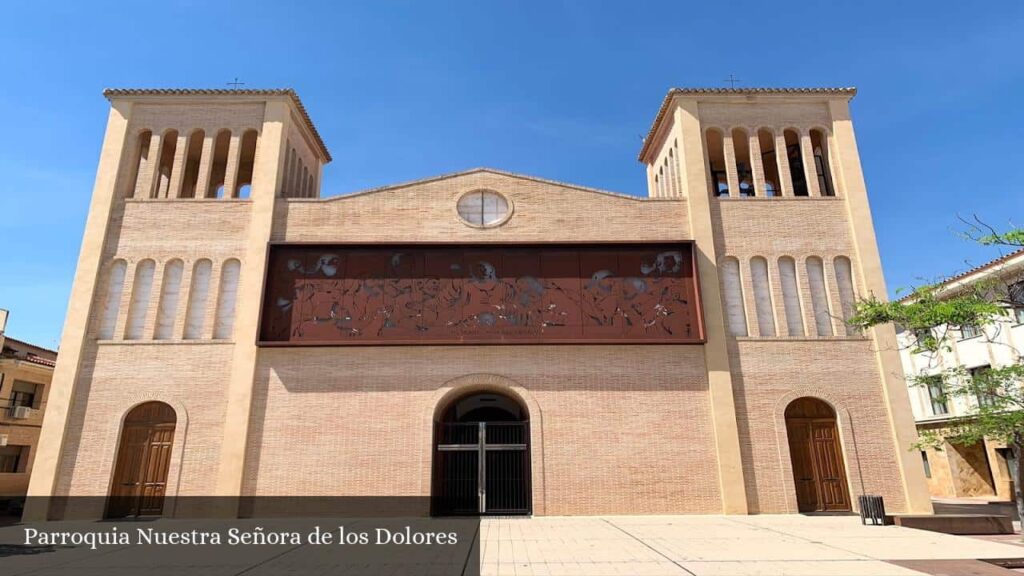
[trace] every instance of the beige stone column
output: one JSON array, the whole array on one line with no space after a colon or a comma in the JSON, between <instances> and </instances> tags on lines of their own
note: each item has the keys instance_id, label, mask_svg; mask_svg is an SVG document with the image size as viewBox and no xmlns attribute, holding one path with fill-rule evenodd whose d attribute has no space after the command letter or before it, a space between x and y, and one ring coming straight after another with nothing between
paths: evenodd
<instances>
[{"instance_id":1,"label":"beige stone column","mask_svg":"<svg viewBox=\"0 0 1024 576\"><path fill-rule=\"evenodd\" d=\"M254 376L258 353L257 347L259 310L269 240L271 235L275 203L275 193L281 174L280 169L284 152L284 139L290 118L289 102L283 99L268 101L259 143L259 161L254 167L251 197L252 207L245 252L240 259L242 264L237 295L231 373L227 388L227 401L220 461L215 492L219 496L237 496L241 494L249 429ZM236 516L238 512L236 503L218 512L226 516Z\"/></svg>"},{"instance_id":2,"label":"beige stone column","mask_svg":"<svg viewBox=\"0 0 1024 576\"><path fill-rule=\"evenodd\" d=\"M695 100L677 100L674 129L680 143L679 153L683 179L689 192L689 209L690 226L695 245L706 336L706 343L703 347L709 382L709 398L715 439L723 514L747 514L748 506L740 446L731 372L726 344L725 322L710 211L711 198L708 189L698 105Z\"/></svg>"},{"instance_id":3,"label":"beige stone column","mask_svg":"<svg viewBox=\"0 0 1024 576\"><path fill-rule=\"evenodd\" d=\"M117 177L126 144L131 107L130 103L113 101L109 115L77 266L73 282L60 345L60 352L49 389L47 403L33 465L23 517L24 521L39 521L47 519L49 507L49 497L53 496L60 472L60 457L67 432L67 419L75 398L75 384L78 376L89 323L91 307L94 302L110 220L111 212L116 200Z\"/></svg>"},{"instance_id":4,"label":"beige stone column","mask_svg":"<svg viewBox=\"0 0 1024 576\"><path fill-rule=\"evenodd\" d=\"M765 174L762 159L759 139L756 128L748 131L748 149L750 157L750 161L755 190L755 197L767 197L765 186Z\"/></svg>"},{"instance_id":5,"label":"beige stone column","mask_svg":"<svg viewBox=\"0 0 1024 576\"><path fill-rule=\"evenodd\" d=\"M738 198L740 190L738 172L736 164L736 160L735 149L732 137L731 131L727 132L723 132L723 154L728 185L730 198Z\"/></svg>"},{"instance_id":6,"label":"beige stone column","mask_svg":"<svg viewBox=\"0 0 1024 576\"><path fill-rule=\"evenodd\" d=\"M237 179L240 162L241 140L241 134L233 133L230 139L226 167L223 199L233 198L237 198Z\"/></svg>"},{"instance_id":7,"label":"beige stone column","mask_svg":"<svg viewBox=\"0 0 1024 576\"><path fill-rule=\"evenodd\" d=\"M187 151L189 139L187 135L179 135L177 139L169 185L167 198L180 198L184 178L184 174L188 150Z\"/></svg>"},{"instance_id":8,"label":"beige stone column","mask_svg":"<svg viewBox=\"0 0 1024 576\"><path fill-rule=\"evenodd\" d=\"M785 139L784 134L784 130L778 130L775 134L775 153L780 179L780 196L793 197L794 193L790 164L789 164Z\"/></svg>"},{"instance_id":9,"label":"beige stone column","mask_svg":"<svg viewBox=\"0 0 1024 576\"><path fill-rule=\"evenodd\" d=\"M816 197L820 197L821 193L817 176L817 171L814 159L813 148L809 133L802 133L800 136L800 145L805 175L808 185L808 190L809 196Z\"/></svg>"},{"instance_id":10,"label":"beige stone column","mask_svg":"<svg viewBox=\"0 0 1024 576\"><path fill-rule=\"evenodd\" d=\"M841 180L856 253L851 259L855 275L860 275L859 285L863 286L868 295L872 294L881 299L887 299L887 290L877 246L869 204L847 100L833 99L829 104L835 138L836 165L833 173ZM932 507L920 458L911 448L917 436L893 326L889 324L869 330L880 374L897 461L909 513L932 513Z\"/></svg>"},{"instance_id":11,"label":"beige stone column","mask_svg":"<svg viewBox=\"0 0 1024 576\"><path fill-rule=\"evenodd\" d=\"M195 195L196 198L208 198L211 177L213 160L215 136L208 133L204 135L198 173Z\"/></svg>"},{"instance_id":12,"label":"beige stone column","mask_svg":"<svg viewBox=\"0 0 1024 576\"><path fill-rule=\"evenodd\" d=\"M143 173L140 174L138 179L139 185L136 189L134 197L138 199L149 199L153 197L156 185L159 178L159 163L162 145L162 136L156 133L152 133L150 139L150 144L147 155L147 161Z\"/></svg>"}]
</instances>

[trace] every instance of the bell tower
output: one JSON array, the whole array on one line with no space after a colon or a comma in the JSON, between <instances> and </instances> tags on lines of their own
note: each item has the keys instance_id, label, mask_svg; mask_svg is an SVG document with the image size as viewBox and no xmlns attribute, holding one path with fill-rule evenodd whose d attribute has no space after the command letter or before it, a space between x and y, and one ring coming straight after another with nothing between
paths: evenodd
<instances>
[{"instance_id":1,"label":"bell tower","mask_svg":"<svg viewBox=\"0 0 1024 576\"><path fill-rule=\"evenodd\" d=\"M210 403L224 421L218 464L211 467L208 494L239 494L253 376L262 279L277 203L286 198L319 198L322 167L331 158L294 90L217 90L113 89L104 91L111 108L62 339L60 362L56 369L29 491L25 519L45 519L48 515L97 516L97 510L49 510L48 496L77 493L73 463L62 462L61 454L76 447L83 428L79 383L99 376L91 359L128 351L131 344L162 344L130 348L131 354L141 357L172 349L174 357L204 358L224 372L214 379L193 378L186 388L202 386L225 397L223 405Z\"/></svg>"}]
</instances>

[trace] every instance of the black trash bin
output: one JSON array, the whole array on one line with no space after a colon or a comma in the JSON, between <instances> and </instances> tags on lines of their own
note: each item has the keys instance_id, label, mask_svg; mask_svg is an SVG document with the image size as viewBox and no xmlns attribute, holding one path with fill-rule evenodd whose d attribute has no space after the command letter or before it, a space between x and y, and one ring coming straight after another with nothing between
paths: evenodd
<instances>
[{"instance_id":1,"label":"black trash bin","mask_svg":"<svg viewBox=\"0 0 1024 576\"><path fill-rule=\"evenodd\" d=\"M886 517L882 495L863 495L858 497L858 500L862 524L881 525L886 525Z\"/></svg>"}]
</instances>

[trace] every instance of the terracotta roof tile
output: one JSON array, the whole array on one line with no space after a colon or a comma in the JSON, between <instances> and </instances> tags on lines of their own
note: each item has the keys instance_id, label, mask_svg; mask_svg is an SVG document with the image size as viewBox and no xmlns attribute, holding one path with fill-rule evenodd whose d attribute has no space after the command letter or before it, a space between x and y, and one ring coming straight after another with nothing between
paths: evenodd
<instances>
[{"instance_id":1,"label":"terracotta roof tile","mask_svg":"<svg viewBox=\"0 0 1024 576\"><path fill-rule=\"evenodd\" d=\"M950 277L935 285L936 288L941 288L947 286L972 275L983 272L1008 262L1019 256L1024 256L1024 248L1020 248L1009 253ZM906 302L913 299L913 293L897 300L900 302Z\"/></svg>"}]
</instances>

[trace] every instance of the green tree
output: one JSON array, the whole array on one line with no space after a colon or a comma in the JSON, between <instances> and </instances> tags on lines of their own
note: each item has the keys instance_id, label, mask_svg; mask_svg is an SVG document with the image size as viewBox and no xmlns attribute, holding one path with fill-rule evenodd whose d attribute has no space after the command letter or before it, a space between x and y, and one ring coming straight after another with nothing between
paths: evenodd
<instances>
[{"instance_id":1,"label":"green tree","mask_svg":"<svg viewBox=\"0 0 1024 576\"><path fill-rule=\"evenodd\" d=\"M859 300L850 323L863 329L892 322L905 331L911 352L933 359L935 363L927 375L906 375L911 386L931 387L933 397L938 393L940 401L959 398L969 399L970 411L955 419L944 430L925 430L913 448L942 448L947 441L969 444L988 438L1005 442L1012 454L1010 469L1014 484L1014 494L1020 518L1024 518L1024 496L1021 484L1024 470L1024 351L1011 345L1005 337L1000 337L1024 306L1024 269L1019 269L997 257L995 264L987 269L982 279L966 283L951 282L947 279L913 289L908 296L897 301L884 301L874 296ZM963 365L949 365L947 353L958 335L975 330L995 345L1009 348L1010 363L985 370L970 371ZM976 218L969 222L965 237L982 245L1001 249L1024 247L1024 228L999 232Z\"/></svg>"}]
</instances>

